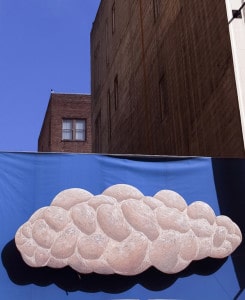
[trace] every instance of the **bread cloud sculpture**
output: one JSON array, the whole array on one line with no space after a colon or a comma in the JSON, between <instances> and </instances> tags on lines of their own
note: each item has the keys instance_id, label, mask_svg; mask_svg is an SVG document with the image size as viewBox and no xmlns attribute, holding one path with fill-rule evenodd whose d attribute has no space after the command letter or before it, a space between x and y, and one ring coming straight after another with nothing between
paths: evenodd
<instances>
[{"instance_id":1,"label":"bread cloud sculpture","mask_svg":"<svg viewBox=\"0 0 245 300\"><path fill-rule=\"evenodd\" d=\"M241 243L242 237L239 227L227 216L217 216L209 205L200 201L194 202L188 206L185 201L178 193L168 190L161 190L152 197L143 195L139 190L132 186L123 184L117 184L108 188L100 195L94 195L85 190L77 188L68 189L61 192L54 198L50 206L41 208L34 213L29 220L18 229L15 238L16 245L26 263L33 267L49 266L55 268L61 268L68 265L80 273L89 273L135 275L140 273L152 266L165 273L177 273L184 269L194 260L199 260L206 257L223 258L231 254Z\"/></svg>"}]
</instances>

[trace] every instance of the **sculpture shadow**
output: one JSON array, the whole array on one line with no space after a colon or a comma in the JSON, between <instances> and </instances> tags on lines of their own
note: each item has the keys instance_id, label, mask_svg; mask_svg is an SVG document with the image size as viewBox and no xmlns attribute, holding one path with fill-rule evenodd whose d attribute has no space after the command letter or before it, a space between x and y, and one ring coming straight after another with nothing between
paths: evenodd
<instances>
[{"instance_id":1,"label":"sculpture shadow","mask_svg":"<svg viewBox=\"0 0 245 300\"><path fill-rule=\"evenodd\" d=\"M214 178L218 200L221 213L230 217L239 227L244 237L245 235L244 209L245 191L245 159L231 158L224 158L226 159L218 158L213 158L212 163ZM232 255L232 259L239 284L240 288L240 292L234 300L239 298L239 296L245 288L245 243L244 238L241 244Z\"/></svg>"},{"instance_id":2,"label":"sculpture shadow","mask_svg":"<svg viewBox=\"0 0 245 300\"><path fill-rule=\"evenodd\" d=\"M69 292L80 291L92 293L100 292L100 291L114 294L123 292L131 289L134 285L139 284L149 290L156 291L161 291L171 286L177 279L195 274L207 276L217 271L224 263L227 259L214 259L208 258L200 261L192 262L188 268L181 272L176 274L165 274L152 267L140 274L133 276L124 276L116 274L110 275L104 275L92 273L90 274L79 274L69 267L58 269L48 268L50 267L34 268L29 266L25 263L16 247L14 240L11 240L3 249L1 256L3 264L11 281L18 285L23 285L34 284L38 286L44 287L52 284L56 285L67 293Z\"/></svg>"}]
</instances>

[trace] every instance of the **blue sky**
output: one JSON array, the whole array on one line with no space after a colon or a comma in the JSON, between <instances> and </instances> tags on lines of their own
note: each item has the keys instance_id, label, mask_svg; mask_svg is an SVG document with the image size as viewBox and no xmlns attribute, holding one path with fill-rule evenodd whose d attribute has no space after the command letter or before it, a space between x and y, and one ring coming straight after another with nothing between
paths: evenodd
<instances>
[{"instance_id":1,"label":"blue sky","mask_svg":"<svg viewBox=\"0 0 245 300\"><path fill-rule=\"evenodd\" d=\"M37 151L38 138L48 103L51 89L57 92L90 94L90 33L100 0L0 0L0 151Z\"/></svg>"}]
</instances>

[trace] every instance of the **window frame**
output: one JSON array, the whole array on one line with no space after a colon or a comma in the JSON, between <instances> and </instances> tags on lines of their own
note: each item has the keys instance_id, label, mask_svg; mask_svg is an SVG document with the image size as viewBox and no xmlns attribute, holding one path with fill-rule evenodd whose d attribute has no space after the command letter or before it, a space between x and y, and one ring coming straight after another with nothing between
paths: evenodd
<instances>
[{"instance_id":1,"label":"window frame","mask_svg":"<svg viewBox=\"0 0 245 300\"><path fill-rule=\"evenodd\" d=\"M85 142L87 137L86 131L87 123L85 118L63 118L62 121L62 133L61 135L62 141L67 142L67 141L80 142ZM65 127L64 129L64 122L66 121L70 121L71 127L66 129ZM82 122L84 129L80 128L77 127L78 122ZM77 134L79 134L79 132L82 133L83 138L81 139L77 138ZM71 137L72 138L65 138L64 136L67 132Z\"/></svg>"}]
</instances>

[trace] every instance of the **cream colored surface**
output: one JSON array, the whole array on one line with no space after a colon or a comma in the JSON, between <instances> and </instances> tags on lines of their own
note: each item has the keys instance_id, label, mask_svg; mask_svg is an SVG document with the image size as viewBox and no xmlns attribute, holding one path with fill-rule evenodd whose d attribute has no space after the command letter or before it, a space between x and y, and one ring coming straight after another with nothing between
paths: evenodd
<instances>
[{"instance_id":1,"label":"cream colored surface","mask_svg":"<svg viewBox=\"0 0 245 300\"><path fill-rule=\"evenodd\" d=\"M104 274L116 273L126 275L134 275L142 272L153 265L159 270L165 273L176 273L187 267L191 261L202 259L206 257L223 258L231 254L241 242L242 236L238 226L229 218L225 216L216 217L211 207L206 203L199 201L195 202L188 206L183 198L174 191L166 190L159 191L154 197L144 196L139 190L132 186L123 184L119 184L110 187L101 194L95 196L85 190L76 188L63 191L56 196L49 207L44 207L35 212L29 220L18 229L15 238L16 245L26 263L31 266L36 267L49 266L55 268L60 268L68 265L80 273L87 273L94 272Z\"/></svg>"},{"instance_id":2,"label":"cream colored surface","mask_svg":"<svg viewBox=\"0 0 245 300\"><path fill-rule=\"evenodd\" d=\"M233 61L235 77L236 82L238 99L240 111L241 123L243 135L244 148L245 146L245 8L243 8L241 12L242 14L242 18L238 18L232 19L233 15L232 14L232 10L238 10L244 2L244 0L225 0L227 12L228 21L231 21L229 25L229 29Z\"/></svg>"}]
</instances>

